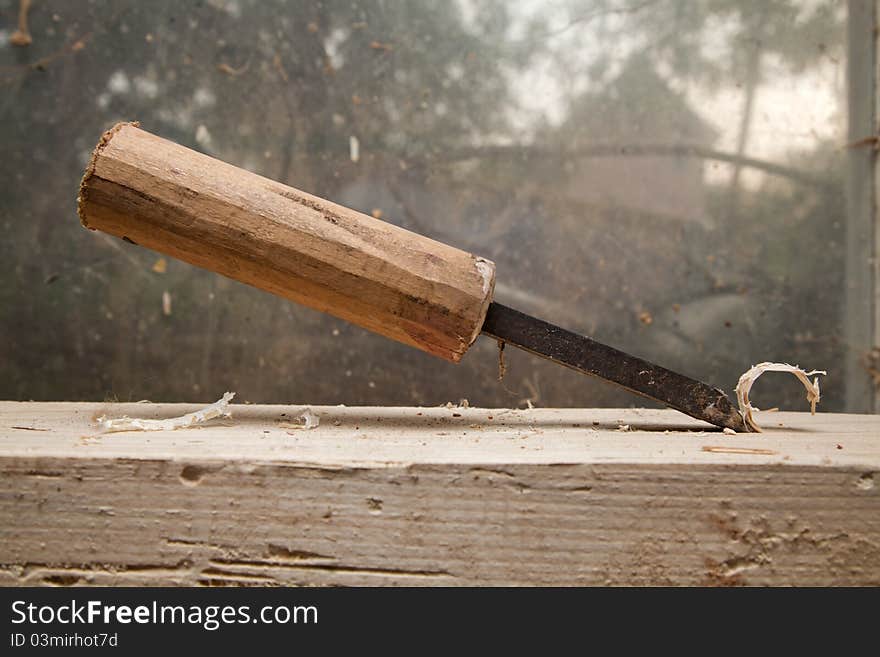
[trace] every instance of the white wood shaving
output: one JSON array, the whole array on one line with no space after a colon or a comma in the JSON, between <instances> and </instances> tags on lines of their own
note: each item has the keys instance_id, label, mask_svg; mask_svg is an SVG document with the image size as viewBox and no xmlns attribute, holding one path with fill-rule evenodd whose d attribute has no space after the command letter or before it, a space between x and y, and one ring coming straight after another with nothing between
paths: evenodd
<instances>
[{"instance_id":1,"label":"white wood shaving","mask_svg":"<svg viewBox=\"0 0 880 657\"><path fill-rule=\"evenodd\" d=\"M230 417L232 412L228 410L229 402L235 397L235 392L226 392L219 400L199 410L179 417L157 420L124 417L112 419L102 416L97 419L98 426L106 432L137 431L152 431L175 430L194 426L218 417Z\"/></svg>"},{"instance_id":2,"label":"white wood shaving","mask_svg":"<svg viewBox=\"0 0 880 657\"><path fill-rule=\"evenodd\" d=\"M282 428L297 429L310 430L318 427L320 423L320 416L313 412L311 408L304 408L300 415L295 418L291 421L282 424Z\"/></svg>"},{"instance_id":3,"label":"white wood shaving","mask_svg":"<svg viewBox=\"0 0 880 657\"><path fill-rule=\"evenodd\" d=\"M751 412L761 410L751 405L748 395L754 382L766 371L781 372L788 372L795 376L804 386L806 390L806 397L811 406L811 413L815 414L817 404L820 400L819 380L816 376L811 383L808 377L814 375L827 375L826 371L815 370L808 372L796 366L780 363L762 362L752 367L741 376L735 389L740 412L749 428L756 432L762 432Z\"/></svg>"},{"instance_id":4,"label":"white wood shaving","mask_svg":"<svg viewBox=\"0 0 880 657\"><path fill-rule=\"evenodd\" d=\"M313 429L319 426L320 422L320 417L310 409L305 409L300 416L303 422L303 428L307 430Z\"/></svg>"}]
</instances>

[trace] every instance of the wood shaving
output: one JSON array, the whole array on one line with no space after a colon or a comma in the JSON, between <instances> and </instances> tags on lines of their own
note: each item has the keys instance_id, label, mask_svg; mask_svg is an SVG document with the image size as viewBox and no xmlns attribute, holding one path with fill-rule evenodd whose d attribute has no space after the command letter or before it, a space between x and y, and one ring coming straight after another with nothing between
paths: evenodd
<instances>
[{"instance_id":1,"label":"wood shaving","mask_svg":"<svg viewBox=\"0 0 880 657\"><path fill-rule=\"evenodd\" d=\"M351 162L356 163L360 160L360 153L359 142L358 138L354 136L350 136L349 140L350 158Z\"/></svg>"},{"instance_id":2,"label":"wood shaving","mask_svg":"<svg viewBox=\"0 0 880 657\"><path fill-rule=\"evenodd\" d=\"M287 421L279 423L281 428L290 429L310 430L318 427L320 423L320 416L315 413L309 408L305 408L298 416Z\"/></svg>"},{"instance_id":3,"label":"wood shaving","mask_svg":"<svg viewBox=\"0 0 880 657\"><path fill-rule=\"evenodd\" d=\"M197 411L178 417L159 420L132 418L125 416L121 418L112 419L102 416L96 420L100 428L107 432L136 431L155 431L174 430L192 427L218 417L230 417L232 412L227 409L235 394L234 392L226 392L219 400Z\"/></svg>"},{"instance_id":4,"label":"wood shaving","mask_svg":"<svg viewBox=\"0 0 880 657\"><path fill-rule=\"evenodd\" d=\"M233 67L227 63L224 62L217 65L217 70L231 77L237 77L243 74L248 70L249 66L249 62L238 68Z\"/></svg>"},{"instance_id":5,"label":"wood shaving","mask_svg":"<svg viewBox=\"0 0 880 657\"><path fill-rule=\"evenodd\" d=\"M746 425L755 432L762 432L751 412L761 410L756 407L752 406L749 400L749 392L755 381L766 371L787 372L795 376L804 386L806 390L806 397L811 406L811 413L815 414L817 404L820 400L819 380L816 376L811 383L808 377L814 375L827 375L826 371L816 370L808 372L796 366L780 363L762 362L752 367L740 377L735 389L740 412L743 416Z\"/></svg>"},{"instance_id":6,"label":"wood shaving","mask_svg":"<svg viewBox=\"0 0 880 657\"><path fill-rule=\"evenodd\" d=\"M703 446L701 450L705 452L718 453L752 455L776 455L777 452L767 449L736 447L714 446Z\"/></svg>"},{"instance_id":7,"label":"wood shaving","mask_svg":"<svg viewBox=\"0 0 880 657\"><path fill-rule=\"evenodd\" d=\"M9 41L12 45L19 46L29 46L32 42L32 38L28 24L28 13L31 4L31 0L20 0L18 18L18 24L17 28L10 37Z\"/></svg>"}]
</instances>

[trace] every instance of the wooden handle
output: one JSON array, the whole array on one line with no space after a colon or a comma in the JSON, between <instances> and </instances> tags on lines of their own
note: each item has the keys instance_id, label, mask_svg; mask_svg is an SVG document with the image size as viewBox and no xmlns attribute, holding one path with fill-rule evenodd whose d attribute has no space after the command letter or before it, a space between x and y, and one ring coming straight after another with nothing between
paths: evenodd
<instances>
[{"instance_id":1,"label":"wooden handle","mask_svg":"<svg viewBox=\"0 0 880 657\"><path fill-rule=\"evenodd\" d=\"M136 124L122 122L105 133L96 148L82 182L77 206L83 224L336 316L393 339L457 363L479 334L494 290L495 266L492 262L203 155L139 129Z\"/></svg>"}]
</instances>

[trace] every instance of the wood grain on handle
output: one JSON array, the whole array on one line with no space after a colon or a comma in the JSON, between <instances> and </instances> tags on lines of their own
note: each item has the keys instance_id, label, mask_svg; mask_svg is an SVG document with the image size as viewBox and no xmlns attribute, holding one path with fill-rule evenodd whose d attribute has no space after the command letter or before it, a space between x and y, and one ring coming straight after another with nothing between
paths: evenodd
<instances>
[{"instance_id":1,"label":"wood grain on handle","mask_svg":"<svg viewBox=\"0 0 880 657\"><path fill-rule=\"evenodd\" d=\"M385 336L457 363L478 335L494 290L495 265L490 261L284 185L194 151L139 129L136 124L122 123L105 133L95 150L79 191L79 212L83 225L133 242L341 318Z\"/></svg>"}]
</instances>

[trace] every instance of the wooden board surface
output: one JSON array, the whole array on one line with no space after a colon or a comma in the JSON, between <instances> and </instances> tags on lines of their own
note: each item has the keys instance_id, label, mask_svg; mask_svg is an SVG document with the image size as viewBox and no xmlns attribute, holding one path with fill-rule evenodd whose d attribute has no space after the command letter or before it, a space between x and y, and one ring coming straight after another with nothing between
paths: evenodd
<instances>
[{"instance_id":1,"label":"wooden board surface","mask_svg":"<svg viewBox=\"0 0 880 657\"><path fill-rule=\"evenodd\" d=\"M309 431L288 426L303 406L233 405L234 418L198 428L167 432L101 434L92 423L96 414L169 417L199 408L189 404L0 403L0 584L252 584L256 585L691 584L880 584L880 416L763 412L764 434L729 435L674 411L626 409L510 409L313 407L321 426Z\"/></svg>"}]
</instances>

